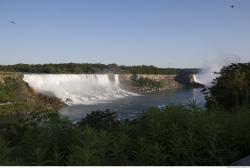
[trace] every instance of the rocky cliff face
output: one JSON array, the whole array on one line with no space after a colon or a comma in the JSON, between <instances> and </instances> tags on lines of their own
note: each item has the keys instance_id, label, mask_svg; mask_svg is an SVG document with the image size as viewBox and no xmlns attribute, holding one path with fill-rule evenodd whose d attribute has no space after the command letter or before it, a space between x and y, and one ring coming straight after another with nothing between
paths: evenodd
<instances>
[{"instance_id":1,"label":"rocky cliff face","mask_svg":"<svg viewBox=\"0 0 250 168\"><path fill-rule=\"evenodd\" d=\"M195 82L193 74L183 72L183 73L178 74L175 79L176 81L186 87L190 87L188 88L192 87L190 88L204 87L204 85L200 84Z\"/></svg>"},{"instance_id":2,"label":"rocky cliff face","mask_svg":"<svg viewBox=\"0 0 250 168\"><path fill-rule=\"evenodd\" d=\"M134 78L138 79L143 78L145 78L150 79L155 81L170 80L174 80L176 76L177 75L166 75L150 74L120 74L119 76L120 80L130 80Z\"/></svg>"},{"instance_id":3,"label":"rocky cliff face","mask_svg":"<svg viewBox=\"0 0 250 168\"><path fill-rule=\"evenodd\" d=\"M54 97L44 96L46 95L37 94L33 89L29 87L27 83L23 81L23 74L19 73L0 72L0 116L3 115L29 114L35 112L57 111L60 108L65 105L61 101Z\"/></svg>"},{"instance_id":4,"label":"rocky cliff face","mask_svg":"<svg viewBox=\"0 0 250 168\"><path fill-rule=\"evenodd\" d=\"M122 88L123 87L131 91L136 92L149 92L165 90L170 89L174 89L183 87L183 85L179 83L175 80L176 76L177 75L165 75L145 74L120 74L119 77ZM139 81L139 85L138 83Z\"/></svg>"},{"instance_id":5,"label":"rocky cliff face","mask_svg":"<svg viewBox=\"0 0 250 168\"><path fill-rule=\"evenodd\" d=\"M23 75L21 73L7 72L0 71L0 82L3 83L4 83L6 78L17 79L22 79L23 77Z\"/></svg>"}]
</instances>

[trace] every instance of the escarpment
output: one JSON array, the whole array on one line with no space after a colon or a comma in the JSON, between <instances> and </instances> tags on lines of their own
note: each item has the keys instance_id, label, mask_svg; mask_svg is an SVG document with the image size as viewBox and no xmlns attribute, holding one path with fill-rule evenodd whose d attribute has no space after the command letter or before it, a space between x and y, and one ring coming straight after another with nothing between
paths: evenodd
<instances>
[{"instance_id":1,"label":"escarpment","mask_svg":"<svg viewBox=\"0 0 250 168\"><path fill-rule=\"evenodd\" d=\"M122 74L119 76L122 86L125 88L131 91L138 92L142 92L140 93L147 92L160 91L165 90L182 88L187 87L199 87L203 86L196 83L195 82L192 74L182 74L172 75L152 74Z\"/></svg>"},{"instance_id":2,"label":"escarpment","mask_svg":"<svg viewBox=\"0 0 250 168\"><path fill-rule=\"evenodd\" d=\"M4 72L0 72L0 115L16 115L29 114L35 112L57 111L57 110L63 106L65 104L55 97L48 96L40 94L34 91L27 83L23 81L23 75L20 73Z\"/></svg>"}]
</instances>

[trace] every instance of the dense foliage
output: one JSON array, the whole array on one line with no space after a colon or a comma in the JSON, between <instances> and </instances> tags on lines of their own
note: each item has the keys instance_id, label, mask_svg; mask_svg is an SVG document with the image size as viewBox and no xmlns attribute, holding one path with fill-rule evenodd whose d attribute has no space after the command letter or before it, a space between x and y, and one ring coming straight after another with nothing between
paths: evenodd
<instances>
[{"instance_id":1,"label":"dense foliage","mask_svg":"<svg viewBox=\"0 0 250 168\"><path fill-rule=\"evenodd\" d=\"M223 67L219 73L218 72L218 77L213 81L212 86L205 91L208 104L208 106L221 106L224 108L231 109L235 107L241 107L250 104L250 63L239 63L237 64L232 64L228 66Z\"/></svg>"},{"instance_id":2,"label":"dense foliage","mask_svg":"<svg viewBox=\"0 0 250 168\"><path fill-rule=\"evenodd\" d=\"M119 66L115 64L107 64L109 65L101 64L89 64L85 63L81 64L77 63L67 63L63 64L27 64L5 65L0 65L0 71L5 71L33 73L74 73L78 74L83 73L123 73L144 74L177 74L180 72L184 71L190 73L197 73L199 69L188 69L166 68L159 68L152 66L148 66L144 65L140 66Z\"/></svg>"},{"instance_id":3,"label":"dense foliage","mask_svg":"<svg viewBox=\"0 0 250 168\"><path fill-rule=\"evenodd\" d=\"M138 84L143 87L144 86L150 88L154 88L159 89L161 86L160 82L156 81L146 78L139 78L141 79L137 80Z\"/></svg>"},{"instance_id":4,"label":"dense foliage","mask_svg":"<svg viewBox=\"0 0 250 168\"><path fill-rule=\"evenodd\" d=\"M206 111L198 108L193 105L189 108L181 106L168 106L163 112L155 108L150 109L139 118L133 121L125 121L121 122L114 119L114 114L108 111L102 112L98 111L90 114L78 124L73 124L65 118L58 117L55 113L49 114L36 114L29 118L23 119L16 124L2 131L0 141L0 165L228 165L234 161L249 154L250 148L250 111L247 109L238 109L237 113L227 113L223 111Z\"/></svg>"},{"instance_id":5,"label":"dense foliage","mask_svg":"<svg viewBox=\"0 0 250 168\"><path fill-rule=\"evenodd\" d=\"M142 78L142 77L136 80L134 80L136 86L142 89L148 89L159 90L161 87L161 83L158 81L153 80L146 78Z\"/></svg>"}]
</instances>

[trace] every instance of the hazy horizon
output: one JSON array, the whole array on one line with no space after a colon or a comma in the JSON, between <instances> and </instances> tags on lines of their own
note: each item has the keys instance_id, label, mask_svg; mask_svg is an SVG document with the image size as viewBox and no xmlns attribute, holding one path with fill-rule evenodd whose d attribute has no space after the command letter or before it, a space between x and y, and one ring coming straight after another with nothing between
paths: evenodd
<instances>
[{"instance_id":1,"label":"hazy horizon","mask_svg":"<svg viewBox=\"0 0 250 168\"><path fill-rule=\"evenodd\" d=\"M191 0L187 1L183 0L127 0L123 1L111 0L37 0L39 1L25 0L21 1L15 0L0 0L0 60L2 65L16 64L20 63L27 64L70 63L95 63L110 64L115 63L119 65L153 65L158 67L185 68L199 68L203 66L205 61L214 60L219 57L227 57L236 56L240 57L242 62L248 62L250 57L250 24L249 20L250 16L250 0L211 0L207 1ZM230 7L234 4L234 8Z\"/></svg>"}]
</instances>

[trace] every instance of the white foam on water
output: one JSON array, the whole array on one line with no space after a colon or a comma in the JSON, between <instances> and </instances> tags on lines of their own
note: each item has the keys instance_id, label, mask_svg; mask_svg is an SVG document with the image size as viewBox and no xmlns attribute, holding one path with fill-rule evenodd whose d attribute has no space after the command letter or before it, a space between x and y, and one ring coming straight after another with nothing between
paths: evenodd
<instances>
[{"instance_id":1,"label":"white foam on water","mask_svg":"<svg viewBox=\"0 0 250 168\"><path fill-rule=\"evenodd\" d=\"M100 103L109 100L113 100L127 96L138 95L120 88L119 83L119 74L24 74L24 81L28 83L34 90L40 93L48 94L53 95L60 99L69 105L82 104L91 104Z\"/></svg>"}]
</instances>

